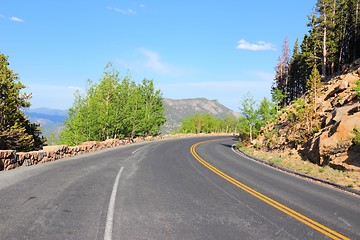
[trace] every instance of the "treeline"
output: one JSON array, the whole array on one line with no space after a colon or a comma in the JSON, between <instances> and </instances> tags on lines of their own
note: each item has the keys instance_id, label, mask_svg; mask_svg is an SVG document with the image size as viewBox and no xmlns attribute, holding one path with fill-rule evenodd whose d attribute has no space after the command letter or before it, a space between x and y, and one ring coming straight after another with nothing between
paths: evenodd
<instances>
[{"instance_id":1,"label":"treeline","mask_svg":"<svg viewBox=\"0 0 360 240\"><path fill-rule=\"evenodd\" d=\"M197 114L183 120L181 126L178 131L180 133L232 133L240 135L241 138L246 141L251 141L259 134L261 127L275 116L277 106L266 98L264 98L259 105L249 93L242 98L240 109L241 113L240 118L229 114L223 119L215 117L207 113L203 114Z\"/></svg>"},{"instance_id":2,"label":"treeline","mask_svg":"<svg viewBox=\"0 0 360 240\"><path fill-rule=\"evenodd\" d=\"M7 150L28 151L41 149L45 141L45 140L41 135L39 125L30 122L28 118L24 114L23 110L30 107L31 94L27 94L22 91L26 87L21 83L17 74L7 66L9 66L8 57L3 54L0 54L0 150Z\"/></svg>"},{"instance_id":3,"label":"treeline","mask_svg":"<svg viewBox=\"0 0 360 240\"><path fill-rule=\"evenodd\" d=\"M305 35L301 43L296 40L291 57L287 37L285 40L282 49L282 54L278 59L278 63L275 68L276 72L275 81L272 88L272 92L277 98L281 106L287 105L292 101L300 97L308 90L310 75L315 73L313 71L314 65L321 76L322 81L326 81L326 79L360 57L360 0L318 0L314 10L308 18L309 33Z\"/></svg>"},{"instance_id":4,"label":"treeline","mask_svg":"<svg viewBox=\"0 0 360 240\"><path fill-rule=\"evenodd\" d=\"M152 136L159 134L159 128L166 120L164 114L164 108L162 102L162 95L160 90L156 90L153 81L144 79L141 83L137 84L128 76L121 78L118 71L113 69L110 64L106 69L98 84L89 81L85 94L76 93L73 105L68 111L69 117L65 122L65 126L59 135L61 144L75 145L87 141L102 141L111 138L118 138L153 135Z\"/></svg>"},{"instance_id":5,"label":"treeline","mask_svg":"<svg viewBox=\"0 0 360 240\"><path fill-rule=\"evenodd\" d=\"M193 133L197 134L202 133L226 133L237 132L238 124L238 118L231 114L226 115L225 119L218 118L213 116L208 113L204 113L202 114L198 113L195 115L187 118L183 120L180 127L178 131L180 133Z\"/></svg>"}]
</instances>

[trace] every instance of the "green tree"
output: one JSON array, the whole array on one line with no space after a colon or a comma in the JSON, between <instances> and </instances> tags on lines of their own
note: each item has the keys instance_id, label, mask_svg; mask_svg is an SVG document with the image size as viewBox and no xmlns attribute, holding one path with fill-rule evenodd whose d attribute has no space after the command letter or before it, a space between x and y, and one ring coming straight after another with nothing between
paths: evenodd
<instances>
[{"instance_id":1,"label":"green tree","mask_svg":"<svg viewBox=\"0 0 360 240\"><path fill-rule=\"evenodd\" d=\"M164 107L162 103L162 95L160 90L156 90L153 81L145 79L138 85L137 90L138 94L135 95L134 98L136 102L137 109L135 109L136 116L134 118L135 125L136 125L132 131L132 136L136 135L135 134L143 136L152 135L158 135L159 127L164 124L166 120L164 116Z\"/></svg>"},{"instance_id":2,"label":"green tree","mask_svg":"<svg viewBox=\"0 0 360 240\"><path fill-rule=\"evenodd\" d=\"M272 103L265 97L260 103L259 107L257 111L259 122L260 127L266 124L266 122L267 122L272 119L275 114L275 107L273 103Z\"/></svg>"},{"instance_id":3,"label":"green tree","mask_svg":"<svg viewBox=\"0 0 360 240\"><path fill-rule=\"evenodd\" d=\"M286 97L286 93L285 95L282 90L278 88L276 88L272 90L272 101L275 103L276 107L276 111L279 111L279 108Z\"/></svg>"},{"instance_id":4,"label":"green tree","mask_svg":"<svg viewBox=\"0 0 360 240\"><path fill-rule=\"evenodd\" d=\"M217 118L207 113L200 114L199 112L194 115L184 119L182 122L180 127L178 131L180 133L195 133L197 134L202 133L231 132L236 132L238 123L237 118L233 115L225 115L225 119Z\"/></svg>"},{"instance_id":5,"label":"green tree","mask_svg":"<svg viewBox=\"0 0 360 240\"><path fill-rule=\"evenodd\" d=\"M250 94L251 93L247 93L243 98L241 102L240 110L242 115L241 120L246 122L248 126L248 131L250 142L252 142L254 133L258 129L255 129L258 119L258 117L256 109L256 102Z\"/></svg>"},{"instance_id":6,"label":"green tree","mask_svg":"<svg viewBox=\"0 0 360 240\"><path fill-rule=\"evenodd\" d=\"M156 90L153 81L144 79L141 84L137 84L128 77L121 78L118 71L114 70L110 63L106 68L104 73L98 84L89 81L87 89L84 95L76 92L74 104L69 110L69 118L65 121L65 126L60 135L61 142L71 145L75 145L85 141L95 140L102 141L111 138L131 137L140 136L155 135L159 133L160 126L165 122L164 109L162 102L162 96L160 90Z\"/></svg>"},{"instance_id":7,"label":"green tree","mask_svg":"<svg viewBox=\"0 0 360 240\"><path fill-rule=\"evenodd\" d=\"M237 132L237 125L238 119L235 115L231 114L227 114L225 117L223 124L222 130L226 132L226 133L233 132ZM221 122L218 124L222 124Z\"/></svg>"},{"instance_id":8,"label":"green tree","mask_svg":"<svg viewBox=\"0 0 360 240\"><path fill-rule=\"evenodd\" d=\"M360 80L358 80L355 82L355 86L353 90L354 90L358 98L360 98Z\"/></svg>"},{"instance_id":9,"label":"green tree","mask_svg":"<svg viewBox=\"0 0 360 240\"><path fill-rule=\"evenodd\" d=\"M314 65L312 72L307 83L307 88L308 88L310 92L310 96L314 111L315 115L316 114L317 104L317 99L319 91L319 90L321 87L321 77L317 69L316 65Z\"/></svg>"},{"instance_id":10,"label":"green tree","mask_svg":"<svg viewBox=\"0 0 360 240\"><path fill-rule=\"evenodd\" d=\"M8 57L0 53L0 132L0 149L6 150L7 149L22 151L38 150L43 146L45 139L40 136L41 132L38 125L30 122L24 114L22 110L30 107L30 102L31 94L22 93L21 90L26 87L19 80L18 75L8 68Z\"/></svg>"}]
</instances>

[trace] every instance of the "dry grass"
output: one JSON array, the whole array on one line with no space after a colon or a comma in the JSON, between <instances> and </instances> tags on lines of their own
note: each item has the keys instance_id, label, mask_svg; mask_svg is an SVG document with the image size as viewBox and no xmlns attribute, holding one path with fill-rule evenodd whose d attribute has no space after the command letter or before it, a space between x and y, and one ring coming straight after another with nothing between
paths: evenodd
<instances>
[{"instance_id":1,"label":"dry grass","mask_svg":"<svg viewBox=\"0 0 360 240\"><path fill-rule=\"evenodd\" d=\"M305 160L295 151L289 152L285 152L276 150L270 151L264 151L252 148L244 147L240 149L251 155L256 157L273 163L279 166L312 176L321 179L333 182L341 185L360 190L360 172L348 171L344 171L336 170L328 166L322 167Z\"/></svg>"}]
</instances>

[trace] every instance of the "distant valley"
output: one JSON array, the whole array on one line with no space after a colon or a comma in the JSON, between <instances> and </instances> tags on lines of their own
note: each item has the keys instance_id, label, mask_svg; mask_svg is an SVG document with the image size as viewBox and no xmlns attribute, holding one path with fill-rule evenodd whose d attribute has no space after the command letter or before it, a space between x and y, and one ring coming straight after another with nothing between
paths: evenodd
<instances>
[{"instance_id":1,"label":"distant valley","mask_svg":"<svg viewBox=\"0 0 360 240\"><path fill-rule=\"evenodd\" d=\"M237 116L240 114L224 106L216 100L209 100L205 98L181 99L177 100L165 98L163 101L165 108L165 114L167 121L161 129L162 133L170 133L176 131L180 126L183 119L194 115L197 113L208 113L219 118L224 118L228 113ZM52 133L59 133L67 117L67 110L61 110L45 108L37 108L35 109L30 109L25 111L25 114L29 117L30 121L39 124L45 137L47 137Z\"/></svg>"},{"instance_id":2,"label":"distant valley","mask_svg":"<svg viewBox=\"0 0 360 240\"><path fill-rule=\"evenodd\" d=\"M68 115L66 110L62 110L46 108L37 108L35 109L29 109L25 111L25 115L29 116L30 121L39 124L42 130L43 136L48 137L51 133L58 134L61 129Z\"/></svg>"}]
</instances>

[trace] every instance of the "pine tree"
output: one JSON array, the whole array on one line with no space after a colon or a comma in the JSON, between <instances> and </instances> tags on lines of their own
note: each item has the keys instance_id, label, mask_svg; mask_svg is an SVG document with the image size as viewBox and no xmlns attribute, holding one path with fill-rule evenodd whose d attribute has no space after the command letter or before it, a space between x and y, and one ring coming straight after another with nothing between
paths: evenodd
<instances>
[{"instance_id":1,"label":"pine tree","mask_svg":"<svg viewBox=\"0 0 360 240\"><path fill-rule=\"evenodd\" d=\"M0 149L5 150L7 149L21 151L27 151L40 149L46 140L40 136L41 132L38 125L31 123L25 116L22 110L30 107L30 102L31 94L25 94L20 91L26 87L19 80L18 75L8 68L8 57L0 53Z\"/></svg>"},{"instance_id":2,"label":"pine tree","mask_svg":"<svg viewBox=\"0 0 360 240\"><path fill-rule=\"evenodd\" d=\"M321 87L321 77L317 69L316 65L315 64L314 66L308 81L307 86L309 90L310 95L312 104L313 104L314 113L316 114L317 106L317 99L319 91L319 90Z\"/></svg>"}]
</instances>

